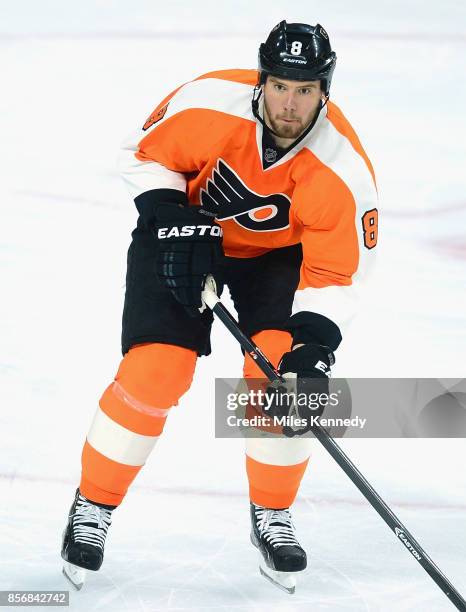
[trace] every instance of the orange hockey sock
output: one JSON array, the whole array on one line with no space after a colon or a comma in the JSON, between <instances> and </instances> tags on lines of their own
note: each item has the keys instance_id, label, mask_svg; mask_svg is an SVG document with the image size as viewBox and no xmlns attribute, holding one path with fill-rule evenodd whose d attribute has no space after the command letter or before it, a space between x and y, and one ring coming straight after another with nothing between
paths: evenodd
<instances>
[{"instance_id":1,"label":"orange hockey sock","mask_svg":"<svg viewBox=\"0 0 466 612\"><path fill-rule=\"evenodd\" d=\"M307 465L310 452L310 438L301 439L297 438L290 439L246 438L246 468L248 477L250 500L256 504L271 508L282 508L289 507L295 499L299 486ZM291 335L287 332L276 330L264 330L253 336L253 340L276 367L283 354L291 349ZM244 366L244 378L265 378L258 365L246 354Z\"/></svg>"},{"instance_id":2,"label":"orange hockey sock","mask_svg":"<svg viewBox=\"0 0 466 612\"><path fill-rule=\"evenodd\" d=\"M81 493L93 501L106 504L119 505L132 482L145 462L162 432L169 411L190 387L196 363L196 351L168 344L148 343L135 346L123 358L114 381L104 392L83 448L82 459L82 476L80 486Z\"/></svg>"}]
</instances>

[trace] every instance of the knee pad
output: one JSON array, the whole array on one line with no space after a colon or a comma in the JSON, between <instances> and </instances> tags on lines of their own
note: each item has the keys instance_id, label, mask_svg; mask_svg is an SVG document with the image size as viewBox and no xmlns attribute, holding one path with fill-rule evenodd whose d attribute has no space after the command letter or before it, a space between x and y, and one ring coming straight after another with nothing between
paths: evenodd
<instances>
[{"instance_id":1,"label":"knee pad","mask_svg":"<svg viewBox=\"0 0 466 612\"><path fill-rule=\"evenodd\" d=\"M122 361L115 379L116 391L120 390L133 398L142 405L162 409L168 409L177 404L182 395L189 389L194 373L197 355L195 351L174 345L157 343L148 343L135 346L128 351Z\"/></svg>"},{"instance_id":2,"label":"knee pad","mask_svg":"<svg viewBox=\"0 0 466 612\"><path fill-rule=\"evenodd\" d=\"M276 368L278 363L285 352L289 351L291 347L292 337L290 333L285 331L274 329L268 329L259 332L251 337L252 339ZM243 374L245 378L265 378L265 376L256 363L250 356L246 354L244 363Z\"/></svg>"},{"instance_id":3,"label":"knee pad","mask_svg":"<svg viewBox=\"0 0 466 612\"><path fill-rule=\"evenodd\" d=\"M113 422L134 433L146 436L157 436L161 434L166 418L171 407L176 405L181 397L189 388L193 377L197 355L195 351L173 345L154 343L134 346L123 358L114 381L106 390L100 400L100 408L97 412L95 425L91 430L110 430Z\"/></svg>"},{"instance_id":4,"label":"knee pad","mask_svg":"<svg viewBox=\"0 0 466 612\"><path fill-rule=\"evenodd\" d=\"M125 356L121 363L114 381L105 391L101 399L87 438L89 445L103 457L126 465L135 466L142 465L154 446L157 438L162 432L169 410L189 388L195 368L196 355L194 351L176 346L152 343L133 347Z\"/></svg>"}]
</instances>

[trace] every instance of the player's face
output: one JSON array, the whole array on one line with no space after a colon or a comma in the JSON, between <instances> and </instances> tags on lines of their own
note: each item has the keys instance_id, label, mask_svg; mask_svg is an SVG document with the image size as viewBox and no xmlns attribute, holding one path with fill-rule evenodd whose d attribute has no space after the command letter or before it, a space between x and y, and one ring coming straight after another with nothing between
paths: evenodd
<instances>
[{"instance_id":1,"label":"player's face","mask_svg":"<svg viewBox=\"0 0 466 612\"><path fill-rule=\"evenodd\" d=\"M306 129L313 119L323 97L323 93L320 86L320 81L297 81L287 80L269 75L263 89L264 93L265 121L280 138L295 140Z\"/></svg>"}]
</instances>

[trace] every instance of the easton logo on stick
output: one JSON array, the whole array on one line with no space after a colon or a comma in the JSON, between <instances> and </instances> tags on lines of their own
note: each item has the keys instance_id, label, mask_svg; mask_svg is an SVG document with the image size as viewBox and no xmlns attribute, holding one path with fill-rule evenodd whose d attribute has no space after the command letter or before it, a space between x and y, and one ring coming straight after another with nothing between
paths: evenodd
<instances>
[{"instance_id":1,"label":"easton logo on stick","mask_svg":"<svg viewBox=\"0 0 466 612\"><path fill-rule=\"evenodd\" d=\"M417 560L421 560L421 556L414 548L407 538L405 534L401 528L395 527L394 531L397 536L405 545L412 554Z\"/></svg>"}]
</instances>

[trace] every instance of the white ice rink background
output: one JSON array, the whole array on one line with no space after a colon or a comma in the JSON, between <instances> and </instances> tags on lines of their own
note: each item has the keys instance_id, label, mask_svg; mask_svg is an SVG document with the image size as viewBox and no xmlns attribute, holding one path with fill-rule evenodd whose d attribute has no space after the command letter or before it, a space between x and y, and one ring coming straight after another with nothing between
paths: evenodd
<instances>
[{"instance_id":1,"label":"white ice rink background","mask_svg":"<svg viewBox=\"0 0 466 612\"><path fill-rule=\"evenodd\" d=\"M214 68L255 67L258 44L280 19L323 23L339 56L331 95L353 124L375 166L381 198L379 261L374 287L359 318L337 352L336 376L464 377L466 350L466 237L465 121L466 4L452 0L441 2L275 2L51 1L3 1L0 28L1 92L0 98L1 324L0 589L69 589L60 573L60 536L79 476L81 448L99 397L120 363L119 340L126 252L137 214L115 170L119 143L177 85ZM294 597L278 591L258 575L255 553L250 544L247 489L241 441L213 439L213 377L234 377L241 371L241 354L234 342L217 322L213 334L213 356L199 360L194 385L170 416L163 437L120 508L115 512L102 571L90 576L83 592L71 592L71 610L184 611L442 612L454 608L321 447L316 447L294 508L298 534L309 555L309 570ZM464 440L341 440L344 449L459 590L466 594L466 477Z\"/></svg>"}]
</instances>

